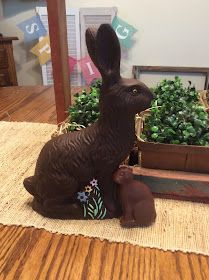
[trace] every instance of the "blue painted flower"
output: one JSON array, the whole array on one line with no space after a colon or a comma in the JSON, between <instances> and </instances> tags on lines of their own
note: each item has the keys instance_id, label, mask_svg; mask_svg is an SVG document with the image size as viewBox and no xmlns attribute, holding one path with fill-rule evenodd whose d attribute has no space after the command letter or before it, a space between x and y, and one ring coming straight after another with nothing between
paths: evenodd
<instances>
[{"instance_id":1,"label":"blue painted flower","mask_svg":"<svg viewBox=\"0 0 209 280\"><path fill-rule=\"evenodd\" d=\"M88 197L85 192L78 192L77 195L78 193L77 199L81 202L86 203L88 199Z\"/></svg>"}]
</instances>

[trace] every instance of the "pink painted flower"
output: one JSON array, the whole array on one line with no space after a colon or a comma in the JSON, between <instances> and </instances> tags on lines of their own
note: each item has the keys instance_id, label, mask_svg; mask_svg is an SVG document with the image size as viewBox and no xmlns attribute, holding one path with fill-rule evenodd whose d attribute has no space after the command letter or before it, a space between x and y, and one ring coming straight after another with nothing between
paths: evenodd
<instances>
[{"instance_id":1,"label":"pink painted flower","mask_svg":"<svg viewBox=\"0 0 209 280\"><path fill-rule=\"evenodd\" d=\"M91 186L96 187L98 186L98 181L95 179L94 179L90 182Z\"/></svg>"}]
</instances>

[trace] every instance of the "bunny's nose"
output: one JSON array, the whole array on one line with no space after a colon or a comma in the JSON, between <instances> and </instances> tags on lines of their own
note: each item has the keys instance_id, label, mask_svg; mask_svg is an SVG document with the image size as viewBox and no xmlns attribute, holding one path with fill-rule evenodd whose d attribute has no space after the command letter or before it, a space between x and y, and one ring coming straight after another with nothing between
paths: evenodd
<instances>
[{"instance_id":1,"label":"bunny's nose","mask_svg":"<svg viewBox=\"0 0 209 280\"><path fill-rule=\"evenodd\" d=\"M154 97L153 93L152 92L149 88L146 88L143 92L144 96L151 101Z\"/></svg>"},{"instance_id":2,"label":"bunny's nose","mask_svg":"<svg viewBox=\"0 0 209 280\"><path fill-rule=\"evenodd\" d=\"M149 93L151 101L154 99L154 96L152 91L150 90L149 89Z\"/></svg>"},{"instance_id":3,"label":"bunny's nose","mask_svg":"<svg viewBox=\"0 0 209 280\"><path fill-rule=\"evenodd\" d=\"M147 89L145 91L145 95L148 100L149 98L150 104L151 102L154 98L153 92L147 87Z\"/></svg>"}]
</instances>

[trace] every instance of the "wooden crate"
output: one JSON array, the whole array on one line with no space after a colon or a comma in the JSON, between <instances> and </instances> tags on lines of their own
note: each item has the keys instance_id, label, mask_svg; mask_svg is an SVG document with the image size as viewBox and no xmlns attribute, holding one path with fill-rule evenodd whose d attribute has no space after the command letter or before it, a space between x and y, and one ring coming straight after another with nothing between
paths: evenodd
<instances>
[{"instance_id":1,"label":"wooden crate","mask_svg":"<svg viewBox=\"0 0 209 280\"><path fill-rule=\"evenodd\" d=\"M201 174L189 172L176 171L172 171L155 169L151 169L139 167L134 167L133 171L135 179L143 182L148 186L155 197L159 197L180 200L186 200L196 202L209 203L209 174Z\"/></svg>"},{"instance_id":2,"label":"wooden crate","mask_svg":"<svg viewBox=\"0 0 209 280\"><path fill-rule=\"evenodd\" d=\"M141 138L141 134L143 130L143 126L145 118L149 115L150 112L149 109L140 114L136 120L136 132L138 143L139 150L141 153L141 166L145 168L162 169L169 170L188 171L192 172L209 173L209 166L208 162L209 156L209 147L198 146L190 145L181 145L169 144L150 142L145 141Z\"/></svg>"}]
</instances>

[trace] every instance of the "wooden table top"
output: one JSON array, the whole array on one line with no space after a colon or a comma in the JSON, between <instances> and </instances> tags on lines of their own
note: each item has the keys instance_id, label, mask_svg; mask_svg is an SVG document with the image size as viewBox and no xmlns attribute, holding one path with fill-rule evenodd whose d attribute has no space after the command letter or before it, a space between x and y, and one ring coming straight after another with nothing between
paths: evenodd
<instances>
[{"instance_id":1,"label":"wooden table top","mask_svg":"<svg viewBox=\"0 0 209 280\"><path fill-rule=\"evenodd\" d=\"M43 122L48 123L56 123L56 116L55 103L54 92L53 87L34 86L20 87L0 87L0 120L13 121Z\"/></svg>"},{"instance_id":2,"label":"wooden table top","mask_svg":"<svg viewBox=\"0 0 209 280\"><path fill-rule=\"evenodd\" d=\"M32 228L26 228L18 226L6 226L0 225L0 279L21 279L26 280L41 279L65 279L74 280L82 279L86 280L103 279L107 280L111 279L120 280L126 279L147 280L156 280L160 279L171 280L209 279L209 257L201 255L178 252L163 251L157 249L143 248L129 244L121 243L111 243L107 241L100 241L99 239L80 236L67 236L60 234L53 234L43 230ZM34 86L36 87L20 87L0 88L0 120L11 121L18 121L41 122L56 123L56 117L53 87Z\"/></svg>"}]
</instances>

